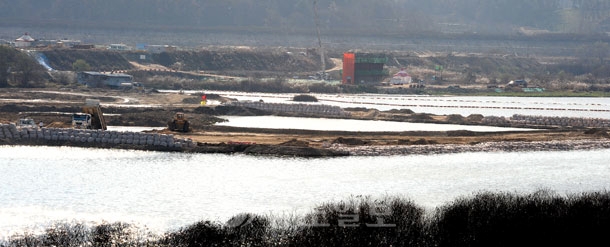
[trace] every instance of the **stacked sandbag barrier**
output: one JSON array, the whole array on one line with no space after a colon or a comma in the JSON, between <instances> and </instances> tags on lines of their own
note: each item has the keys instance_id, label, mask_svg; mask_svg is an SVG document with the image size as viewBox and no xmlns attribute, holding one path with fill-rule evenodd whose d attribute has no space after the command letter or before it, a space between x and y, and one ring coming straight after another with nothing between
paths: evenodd
<instances>
[{"instance_id":1,"label":"stacked sandbag barrier","mask_svg":"<svg viewBox=\"0 0 610 247\"><path fill-rule=\"evenodd\" d=\"M118 146L127 147L131 146L139 149L168 150L182 150L195 147L197 145L190 139L184 139L176 138L172 135L153 133L90 130L57 128L19 128L14 124L0 124L0 139L4 139L17 142L44 143L54 143L63 144L71 146L79 146L92 147L96 146L107 147Z\"/></svg>"},{"instance_id":2,"label":"stacked sandbag barrier","mask_svg":"<svg viewBox=\"0 0 610 247\"><path fill-rule=\"evenodd\" d=\"M481 123L484 125L499 126L511 126L511 120L502 116L501 117L495 116L485 116L481 121Z\"/></svg>"},{"instance_id":3,"label":"stacked sandbag barrier","mask_svg":"<svg viewBox=\"0 0 610 247\"><path fill-rule=\"evenodd\" d=\"M20 138L20 135L18 129L15 124L0 124L0 139L9 139Z\"/></svg>"},{"instance_id":4,"label":"stacked sandbag barrier","mask_svg":"<svg viewBox=\"0 0 610 247\"><path fill-rule=\"evenodd\" d=\"M482 119L481 123L485 125L514 127L531 126L560 127L596 128L606 128L610 127L610 119L590 118L559 117L522 115L516 114L509 118L493 116L487 116Z\"/></svg>"},{"instance_id":5,"label":"stacked sandbag barrier","mask_svg":"<svg viewBox=\"0 0 610 247\"><path fill-rule=\"evenodd\" d=\"M328 148L340 152L347 152L351 156L381 156L404 155L421 155L462 153L471 152L521 152L544 151L568 151L583 150L610 149L610 141L605 139L599 140L592 139L590 140L550 141L537 141L529 142L525 141L511 142L487 142L470 145L468 144L446 144L424 145L401 145L367 146L351 146L344 144L333 144Z\"/></svg>"},{"instance_id":6,"label":"stacked sandbag barrier","mask_svg":"<svg viewBox=\"0 0 610 247\"><path fill-rule=\"evenodd\" d=\"M245 107L257 109L265 111L274 112L285 112L290 113L309 114L316 115L335 116L342 117L349 116L349 112L344 111L341 107L337 106L325 105L296 104L276 103L252 102L231 102L230 105L235 106Z\"/></svg>"},{"instance_id":7,"label":"stacked sandbag barrier","mask_svg":"<svg viewBox=\"0 0 610 247\"><path fill-rule=\"evenodd\" d=\"M517 114L512 116L511 122L515 124L530 125L553 126L569 127L567 126L575 127L598 128L606 128L610 127L610 119L588 118L582 118L560 117L533 116L523 115L519 115Z\"/></svg>"}]
</instances>

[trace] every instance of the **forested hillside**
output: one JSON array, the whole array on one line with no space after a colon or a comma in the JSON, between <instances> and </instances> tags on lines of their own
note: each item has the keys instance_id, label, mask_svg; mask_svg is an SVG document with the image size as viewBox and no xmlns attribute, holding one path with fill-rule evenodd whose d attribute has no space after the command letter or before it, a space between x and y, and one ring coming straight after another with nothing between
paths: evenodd
<instances>
[{"instance_id":1,"label":"forested hillside","mask_svg":"<svg viewBox=\"0 0 610 247\"><path fill-rule=\"evenodd\" d=\"M322 31L333 32L404 33L423 32L498 33L514 32L522 27L560 32L578 33L607 32L610 25L610 0L408 0L317 0L317 7ZM171 1L149 0L53 0L45 1L31 0L9 1L2 0L0 4L0 23L11 24L77 25L116 28L170 28L230 30L241 31L246 29L291 32L311 31L314 26L314 0L181 0Z\"/></svg>"},{"instance_id":2,"label":"forested hillside","mask_svg":"<svg viewBox=\"0 0 610 247\"><path fill-rule=\"evenodd\" d=\"M0 88L11 87L9 86L30 87L37 86L45 75L45 71L43 67L37 63L33 57L24 52L21 52L11 47L0 45Z\"/></svg>"}]
</instances>

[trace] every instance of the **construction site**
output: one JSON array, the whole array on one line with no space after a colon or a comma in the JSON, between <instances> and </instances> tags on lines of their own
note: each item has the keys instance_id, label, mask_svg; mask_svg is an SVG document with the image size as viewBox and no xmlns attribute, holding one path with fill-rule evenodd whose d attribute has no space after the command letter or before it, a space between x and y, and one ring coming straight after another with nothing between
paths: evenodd
<instances>
[{"instance_id":1,"label":"construction site","mask_svg":"<svg viewBox=\"0 0 610 247\"><path fill-rule=\"evenodd\" d=\"M334 156L351 154L344 147L361 147L371 150L384 147L420 147L427 146L438 148L447 145L471 145L481 143L542 142L557 141L567 143L575 141L601 141L601 145L607 141L609 122L602 119L574 118L537 118L525 116L514 116L510 118L476 115L466 116L417 113L407 110L382 111L364 108L342 108L333 106L252 102L242 102L219 96L209 96L215 103L204 105L199 95L172 93L118 93L114 91L78 92L60 92L48 90L12 90L1 95L5 100L0 107L1 116L0 123L7 128L0 139L3 144L68 145L108 148L122 148L167 151L232 153L245 151L262 154L309 156ZM452 131L413 131L391 132L383 130L371 131L325 131L298 129L279 129L234 127L217 125L226 121L225 116L273 116L343 119L374 121L387 121L411 123L448 124L531 128L523 131L494 132ZM110 126L130 126L148 129L135 133L124 133L108 130ZM42 122L44 127L34 126L19 126L18 119L31 119L35 123ZM353 151L352 156L360 152Z\"/></svg>"}]
</instances>

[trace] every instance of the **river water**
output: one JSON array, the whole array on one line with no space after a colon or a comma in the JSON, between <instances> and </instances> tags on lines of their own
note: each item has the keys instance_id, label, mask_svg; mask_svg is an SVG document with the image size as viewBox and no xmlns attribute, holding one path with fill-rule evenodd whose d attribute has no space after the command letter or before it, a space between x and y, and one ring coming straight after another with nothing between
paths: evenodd
<instances>
[{"instance_id":1,"label":"river water","mask_svg":"<svg viewBox=\"0 0 610 247\"><path fill-rule=\"evenodd\" d=\"M483 190L525 193L547 189L563 194L610 189L610 150L506 153L502 152L370 157L349 157L317 159L262 157L235 155L193 154L59 147L0 146L0 239L26 231L38 231L57 221L98 222L112 222L119 221L138 224L159 232L174 230L200 220L226 221L230 217L243 212L274 215L279 217L305 214L321 203L346 199L357 196L400 196L411 199L417 204L431 210L461 196L468 196ZM364 107L382 110L409 108L417 112L444 114L511 116L512 114L604 118L610 119L610 100L606 98L521 98L499 97L452 97L361 95L316 95L321 103L345 107ZM338 126L342 129L354 127L358 131L395 130L448 130L452 125L423 125L375 121L287 118L265 116L261 117L230 117L229 125L254 127L262 121L261 127L269 128L271 123L279 123L274 128L303 125L311 129L330 130ZM270 94L227 92L216 92L224 96L245 100L291 103L292 94ZM122 131L142 131L137 128L115 127ZM480 126L467 126L475 131L489 131Z\"/></svg>"},{"instance_id":2,"label":"river water","mask_svg":"<svg viewBox=\"0 0 610 247\"><path fill-rule=\"evenodd\" d=\"M557 152L483 153L466 153L420 156L360 157L327 158L321 159L262 157L236 155L194 154L58 147L0 146L0 239L15 233L39 230L55 221L100 222L105 221L112 222L119 221L139 224L155 231L168 231L202 220L226 221L230 217L243 212L270 214L281 217L287 215L304 215L320 203L348 199L353 196L401 196L429 209L442 205L460 196L468 196L484 190L526 193L541 189L549 189L561 194L610 189L610 150Z\"/></svg>"}]
</instances>

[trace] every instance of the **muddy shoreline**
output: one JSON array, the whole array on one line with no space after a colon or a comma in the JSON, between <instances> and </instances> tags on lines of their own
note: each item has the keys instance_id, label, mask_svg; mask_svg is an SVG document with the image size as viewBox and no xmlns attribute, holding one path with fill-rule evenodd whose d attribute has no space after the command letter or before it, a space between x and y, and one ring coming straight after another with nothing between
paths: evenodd
<instances>
[{"instance_id":1,"label":"muddy shoreline","mask_svg":"<svg viewBox=\"0 0 610 247\"><path fill-rule=\"evenodd\" d=\"M232 142L212 143L198 142L182 136L170 134L161 134L155 131L145 132L131 132L88 130L79 130L63 128L18 128L13 124L0 124L0 145L49 146L65 146L89 148L119 149L170 152L237 154L300 157L327 157L360 156L423 155L474 152L516 152L539 151L560 151L606 149L610 149L610 141L605 130L588 131L579 139L575 138L562 140L534 141L522 139L493 141L480 139L468 143L458 142L439 143L438 138L445 138L447 133L440 132L418 133L428 135L414 141L409 140L392 144L380 145L367 139L352 137L339 137L330 142L326 142L320 147L311 146L309 142L295 139L279 144L257 144L253 142ZM559 134L573 134L568 131L555 131ZM471 138L486 137L479 132L479 136L470 136ZM485 133L489 136L499 135L502 133Z\"/></svg>"},{"instance_id":2,"label":"muddy shoreline","mask_svg":"<svg viewBox=\"0 0 610 247\"><path fill-rule=\"evenodd\" d=\"M325 157L348 156L348 152L338 150L314 148L307 146L258 144L242 142L238 143L217 143L219 144L195 142L187 138L177 137L172 134L166 134L135 132L89 130L81 130L65 128L19 128L13 124L0 124L0 145L49 146L64 146L90 148L119 149L151 151L197 153L213 153L232 154L241 153L251 155L264 155L306 157Z\"/></svg>"},{"instance_id":3,"label":"muddy shoreline","mask_svg":"<svg viewBox=\"0 0 610 247\"><path fill-rule=\"evenodd\" d=\"M505 152L560 151L588 150L605 149L610 149L610 140L591 139L591 140L552 141L544 141L526 142L522 141L506 142L488 142L469 145L457 144L412 145L374 146L370 146L366 147L362 146L352 147L346 145L332 144L331 149L339 151L349 152L350 156L383 156L406 155L423 155L446 154L484 152Z\"/></svg>"},{"instance_id":4,"label":"muddy shoreline","mask_svg":"<svg viewBox=\"0 0 610 247\"><path fill-rule=\"evenodd\" d=\"M538 141L532 142L516 141L488 142L472 144L434 144L412 145L366 145L352 146L344 144L333 144L327 148L317 148L301 146L254 144L222 143L218 144L210 143L199 143L194 147L186 148L164 147L157 147L145 145L121 144L96 144L68 141L34 140L10 140L5 138L0 140L0 146L48 146L53 147L64 146L88 148L133 150L167 152L214 154L237 154L285 157L302 157L311 158L357 156L390 156L427 155L484 152L526 152L587 150L610 149L610 140L606 139L573 140L567 141Z\"/></svg>"}]
</instances>

